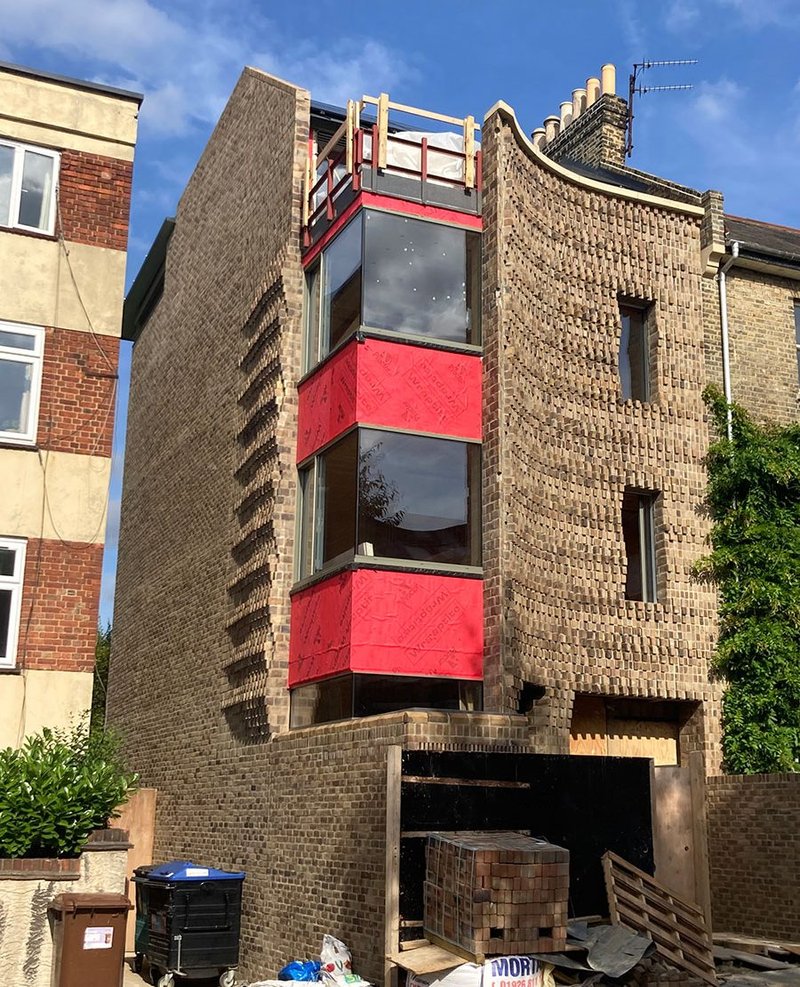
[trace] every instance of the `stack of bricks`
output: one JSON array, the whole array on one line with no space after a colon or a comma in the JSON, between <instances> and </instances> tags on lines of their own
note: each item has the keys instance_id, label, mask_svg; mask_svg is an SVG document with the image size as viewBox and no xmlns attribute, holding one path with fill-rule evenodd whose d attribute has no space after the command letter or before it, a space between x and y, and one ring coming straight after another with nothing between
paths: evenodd
<instances>
[{"instance_id":1,"label":"stack of bricks","mask_svg":"<svg viewBox=\"0 0 800 987\"><path fill-rule=\"evenodd\" d=\"M507 955L558 950L565 947L569 883L569 853L566 849L512 832L464 832L451 836L432 834L428 838L426 876L424 894L424 929L427 937L455 946L479 962L487 955Z\"/></svg>"}]
</instances>

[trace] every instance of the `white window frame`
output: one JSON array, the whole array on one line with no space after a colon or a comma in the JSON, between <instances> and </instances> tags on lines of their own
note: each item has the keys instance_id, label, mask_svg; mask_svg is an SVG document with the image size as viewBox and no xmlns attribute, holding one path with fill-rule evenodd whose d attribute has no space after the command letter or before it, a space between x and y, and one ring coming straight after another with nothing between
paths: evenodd
<instances>
[{"instance_id":1,"label":"white window frame","mask_svg":"<svg viewBox=\"0 0 800 987\"><path fill-rule=\"evenodd\" d=\"M0 575L0 590L11 590L11 604L9 612L9 621L6 653L5 657L0 656L0 667L14 667L16 663L22 602L22 592L25 568L26 548L26 540L22 539L0 537L0 548L11 550L15 553L14 571L11 577Z\"/></svg>"},{"instance_id":2,"label":"white window frame","mask_svg":"<svg viewBox=\"0 0 800 987\"><path fill-rule=\"evenodd\" d=\"M0 429L0 443L30 446L35 445L37 435L43 366L44 334L44 327L0 321L0 332L4 331L32 337L34 341L34 348L30 350L4 345L0 342L0 362L29 364L32 368L30 398L28 412L28 427L25 432Z\"/></svg>"},{"instance_id":3,"label":"white window frame","mask_svg":"<svg viewBox=\"0 0 800 987\"><path fill-rule=\"evenodd\" d=\"M60 168L60 153L50 149L3 139L0 139L0 146L13 148L14 154L9 209L10 214L6 223L0 222L0 228L18 229L30 232L53 235L55 230L56 210L56 199ZM48 212L49 222L46 227L30 226L19 222L21 199L23 167L25 152L30 152L53 159L53 177L50 193L50 199Z\"/></svg>"}]
</instances>

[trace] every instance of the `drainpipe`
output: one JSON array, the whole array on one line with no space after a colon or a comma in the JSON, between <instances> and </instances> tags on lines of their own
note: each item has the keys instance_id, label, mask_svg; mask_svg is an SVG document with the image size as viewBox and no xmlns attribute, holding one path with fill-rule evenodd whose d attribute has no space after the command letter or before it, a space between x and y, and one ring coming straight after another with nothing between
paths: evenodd
<instances>
[{"instance_id":1,"label":"drainpipe","mask_svg":"<svg viewBox=\"0 0 800 987\"><path fill-rule=\"evenodd\" d=\"M727 406L727 424L726 428L728 441L732 441L732 414L731 410L732 396L730 373L729 340L726 283L726 273L738 257L739 253L739 241L734 241L731 245L731 256L723 266L719 268L718 277L722 346L723 382L724 395Z\"/></svg>"}]
</instances>

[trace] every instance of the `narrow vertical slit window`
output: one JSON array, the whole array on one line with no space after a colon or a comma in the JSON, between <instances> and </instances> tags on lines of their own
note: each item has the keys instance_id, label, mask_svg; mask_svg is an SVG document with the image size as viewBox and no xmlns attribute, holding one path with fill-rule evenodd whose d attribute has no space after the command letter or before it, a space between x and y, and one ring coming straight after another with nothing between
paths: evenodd
<instances>
[{"instance_id":1,"label":"narrow vertical slit window","mask_svg":"<svg viewBox=\"0 0 800 987\"><path fill-rule=\"evenodd\" d=\"M625 598L645 602L656 602L657 596L656 583L654 506L657 494L627 488L624 492L622 506L622 524L626 561Z\"/></svg>"},{"instance_id":2,"label":"narrow vertical slit window","mask_svg":"<svg viewBox=\"0 0 800 987\"><path fill-rule=\"evenodd\" d=\"M651 401L651 381L650 350L648 310L646 306L620 302L621 334L619 356L619 375L621 396L623 400L631 399L646 402Z\"/></svg>"}]
</instances>

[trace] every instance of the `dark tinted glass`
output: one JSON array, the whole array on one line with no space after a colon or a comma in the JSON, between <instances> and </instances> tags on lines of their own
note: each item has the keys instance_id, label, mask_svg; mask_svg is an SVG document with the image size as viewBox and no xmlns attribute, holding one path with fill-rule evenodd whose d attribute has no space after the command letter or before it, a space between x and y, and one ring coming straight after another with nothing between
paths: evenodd
<instances>
[{"instance_id":1,"label":"dark tinted glass","mask_svg":"<svg viewBox=\"0 0 800 987\"><path fill-rule=\"evenodd\" d=\"M13 549L5 548L0 548L0 576L13 577L15 572L16 553Z\"/></svg>"},{"instance_id":2,"label":"dark tinted glass","mask_svg":"<svg viewBox=\"0 0 800 987\"><path fill-rule=\"evenodd\" d=\"M647 402L650 398L648 344L646 314L644 309L625 306L620 306L622 331L619 360L619 368L621 395L623 400L633 399Z\"/></svg>"},{"instance_id":3,"label":"dark tinted glass","mask_svg":"<svg viewBox=\"0 0 800 987\"><path fill-rule=\"evenodd\" d=\"M478 468L479 448L466 443L398 433L363 430L361 434L359 462L359 554L436 563L479 565Z\"/></svg>"},{"instance_id":4,"label":"dark tinted glass","mask_svg":"<svg viewBox=\"0 0 800 987\"><path fill-rule=\"evenodd\" d=\"M349 674L298 687L291 692L290 717L290 728L299 728L318 723L323 723L352 717L352 700L353 676Z\"/></svg>"},{"instance_id":5,"label":"dark tinted glass","mask_svg":"<svg viewBox=\"0 0 800 987\"><path fill-rule=\"evenodd\" d=\"M642 550L640 533L639 510L639 496L626 490L623 498L622 511L622 526L627 564L625 594L626 599L642 601L643 597L642 570Z\"/></svg>"},{"instance_id":6,"label":"dark tinted glass","mask_svg":"<svg viewBox=\"0 0 800 987\"><path fill-rule=\"evenodd\" d=\"M364 307L363 322L366 326L451 341L474 343L479 342L479 235L451 227L391 214L367 211L365 215Z\"/></svg>"},{"instance_id":7,"label":"dark tinted glass","mask_svg":"<svg viewBox=\"0 0 800 987\"><path fill-rule=\"evenodd\" d=\"M359 716L375 715L411 708L481 711L482 707L482 683L477 681L419 677L348 674L319 682L297 687L291 693L290 726L296 728Z\"/></svg>"},{"instance_id":8,"label":"dark tinted glass","mask_svg":"<svg viewBox=\"0 0 800 987\"><path fill-rule=\"evenodd\" d=\"M317 521L319 545L318 557L320 565L324 565L346 555L354 553L356 538L356 515L358 439L355 431L320 457L319 464Z\"/></svg>"},{"instance_id":9,"label":"dark tinted glass","mask_svg":"<svg viewBox=\"0 0 800 987\"><path fill-rule=\"evenodd\" d=\"M356 217L332 242L325 250L323 259L324 283L323 316L323 354L336 346L340 341L359 328L361 321L361 219Z\"/></svg>"}]
</instances>

